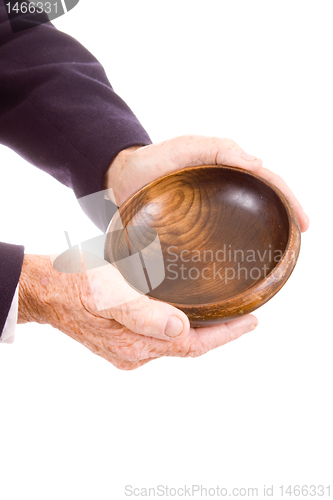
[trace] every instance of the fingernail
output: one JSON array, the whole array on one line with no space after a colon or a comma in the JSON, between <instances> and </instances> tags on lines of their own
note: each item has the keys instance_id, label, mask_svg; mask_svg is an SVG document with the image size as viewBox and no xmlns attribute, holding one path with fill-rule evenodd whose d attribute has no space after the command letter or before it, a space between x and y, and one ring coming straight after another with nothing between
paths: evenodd
<instances>
[{"instance_id":1,"label":"fingernail","mask_svg":"<svg viewBox=\"0 0 333 500\"><path fill-rule=\"evenodd\" d=\"M257 326L258 325L253 323L250 325L249 326L244 333L248 333L254 330Z\"/></svg>"},{"instance_id":2,"label":"fingernail","mask_svg":"<svg viewBox=\"0 0 333 500\"><path fill-rule=\"evenodd\" d=\"M253 161L258 159L258 158L252 155L246 154L248 153L243 152L241 155L241 158L248 161Z\"/></svg>"},{"instance_id":3,"label":"fingernail","mask_svg":"<svg viewBox=\"0 0 333 500\"><path fill-rule=\"evenodd\" d=\"M178 317L174 316L170 316L166 325L164 334L170 337L176 337L180 335L182 333L184 326L182 322Z\"/></svg>"}]
</instances>

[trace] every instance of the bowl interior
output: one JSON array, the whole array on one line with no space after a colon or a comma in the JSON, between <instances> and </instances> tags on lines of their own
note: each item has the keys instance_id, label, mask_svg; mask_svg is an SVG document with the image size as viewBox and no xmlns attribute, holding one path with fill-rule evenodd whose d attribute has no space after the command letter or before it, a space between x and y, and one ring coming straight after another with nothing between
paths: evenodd
<instances>
[{"instance_id":1,"label":"bowl interior","mask_svg":"<svg viewBox=\"0 0 333 500\"><path fill-rule=\"evenodd\" d=\"M116 265L130 284L151 297L174 304L200 305L220 302L239 295L255 285L271 272L281 259L288 242L289 234L289 220L283 201L268 183L242 169L226 167L205 166L183 170L157 180L139 191L122 206L117 214L118 220L112 221L106 245L106 258ZM143 270L149 288L140 285L139 273ZM161 252L163 256L165 274L161 275L160 267ZM137 255L136 263L127 257Z\"/></svg>"}]
</instances>

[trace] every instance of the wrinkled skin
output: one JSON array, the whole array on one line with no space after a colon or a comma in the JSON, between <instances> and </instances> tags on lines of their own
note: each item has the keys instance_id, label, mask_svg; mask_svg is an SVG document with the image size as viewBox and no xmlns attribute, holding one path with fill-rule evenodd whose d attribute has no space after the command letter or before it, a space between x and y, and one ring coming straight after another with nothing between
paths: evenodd
<instances>
[{"instance_id":1,"label":"wrinkled skin","mask_svg":"<svg viewBox=\"0 0 333 500\"><path fill-rule=\"evenodd\" d=\"M86 274L74 275L59 273L53 269L50 259L46 256L27 255L25 258L20 286L20 322L32 321L51 325L83 344L93 352L103 357L119 368L128 370L136 368L155 358L166 356L195 357L237 338L247 331L254 329L257 323L256 318L249 316L219 327L197 329L189 328L187 317L179 311L178 316L184 322L183 332L177 337L164 340L134 332L133 330L142 331L156 336L163 335L163 323L168 317L168 313L154 316L150 303L158 304L145 296L141 296L120 307L111 308L107 311L97 312L88 279ZM150 331L148 327L153 325L159 321L154 332ZM132 329L127 328L124 323L131 324Z\"/></svg>"},{"instance_id":2,"label":"wrinkled skin","mask_svg":"<svg viewBox=\"0 0 333 500\"><path fill-rule=\"evenodd\" d=\"M239 337L255 328L258 322L255 316L249 315L221 325L196 329L190 328L188 319L184 313L170 305L156 301L140 294L127 285L117 270L112 265L81 274L71 274L59 273L53 269L50 258L46 256L25 255L19 287L19 323L34 322L49 324L73 338L120 369L131 370L139 367L151 360L164 356L196 357ZM133 147L121 152L112 163L106 175L106 188L112 188L114 197L118 205L139 188L156 178L184 167L205 164L221 164L245 168L267 179L281 189L295 208L302 232L307 230L309 222L300 204L282 179L262 166L262 161L247 154L233 140L198 136L185 136L144 147ZM114 296L114 305L103 310L98 310L95 297Z\"/></svg>"}]
</instances>

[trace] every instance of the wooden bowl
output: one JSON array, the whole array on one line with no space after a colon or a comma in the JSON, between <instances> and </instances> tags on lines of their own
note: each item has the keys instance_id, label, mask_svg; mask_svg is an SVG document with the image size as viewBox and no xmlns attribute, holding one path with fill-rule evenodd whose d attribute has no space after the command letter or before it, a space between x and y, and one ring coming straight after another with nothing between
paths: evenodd
<instances>
[{"instance_id":1,"label":"wooden bowl","mask_svg":"<svg viewBox=\"0 0 333 500\"><path fill-rule=\"evenodd\" d=\"M105 248L105 259L114 264L133 287L155 299L167 302L182 310L189 318L192 326L207 326L231 320L255 310L276 294L286 282L295 267L300 248L300 231L297 217L292 207L280 190L262 178L241 168L211 165L186 168L160 178L141 188L122 205L110 223Z\"/></svg>"}]
</instances>

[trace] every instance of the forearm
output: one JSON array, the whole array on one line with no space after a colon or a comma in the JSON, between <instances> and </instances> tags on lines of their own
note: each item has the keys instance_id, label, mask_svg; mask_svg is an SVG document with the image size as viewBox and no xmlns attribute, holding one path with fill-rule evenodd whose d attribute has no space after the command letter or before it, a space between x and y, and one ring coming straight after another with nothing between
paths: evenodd
<instances>
[{"instance_id":1,"label":"forearm","mask_svg":"<svg viewBox=\"0 0 333 500\"><path fill-rule=\"evenodd\" d=\"M50 22L13 35L10 27L3 1L0 0L0 64L2 68L0 79L0 142L14 150L34 165L44 170L66 185L72 188L78 198L103 190L105 186L105 177L110 164L120 151L135 145L145 145L151 142L148 135L130 109L113 90L101 65L81 44L71 37L59 31Z\"/></svg>"},{"instance_id":2,"label":"forearm","mask_svg":"<svg viewBox=\"0 0 333 500\"><path fill-rule=\"evenodd\" d=\"M49 256L37 255L25 255L24 258L19 283L19 294L18 323L36 322L42 324L50 324L58 328L60 317L70 317L73 304L77 302L77 286L80 280L84 279L84 275L76 274L75 275L58 272L54 270Z\"/></svg>"}]
</instances>

